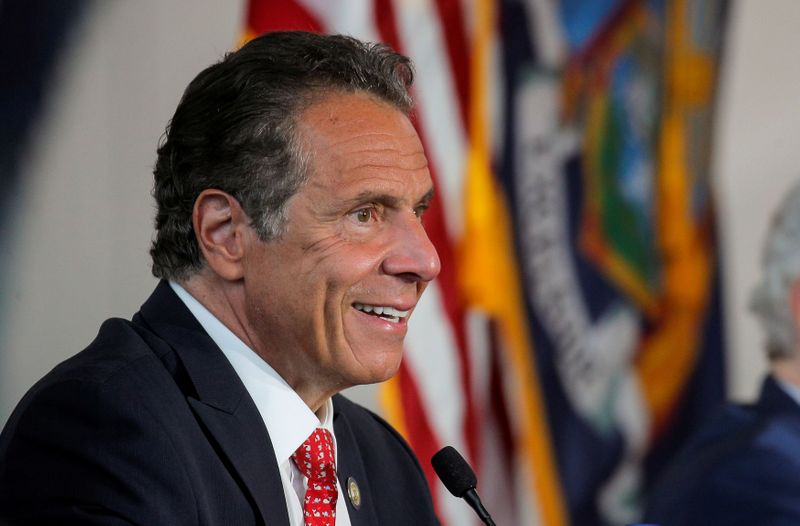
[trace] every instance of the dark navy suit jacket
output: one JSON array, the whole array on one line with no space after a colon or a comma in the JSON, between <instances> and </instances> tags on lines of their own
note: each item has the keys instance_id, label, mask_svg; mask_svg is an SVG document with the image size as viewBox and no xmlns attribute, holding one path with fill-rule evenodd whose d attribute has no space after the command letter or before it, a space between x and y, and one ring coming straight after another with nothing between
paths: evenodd
<instances>
[{"instance_id":1,"label":"dark navy suit jacket","mask_svg":"<svg viewBox=\"0 0 800 526\"><path fill-rule=\"evenodd\" d=\"M55 368L29 391L12 415L0 437L0 523L69 525L126 524L182 526L186 525L288 525L288 517L278 467L269 436L254 403L226 358L167 284L163 281L131 321L116 319L105 321L95 341L84 351ZM338 395L333 398L339 480L345 492L351 476L360 487L361 504L358 510L346 499L352 526L438 524L425 478L414 455L396 432L379 417Z\"/></svg>"},{"instance_id":2,"label":"dark navy suit jacket","mask_svg":"<svg viewBox=\"0 0 800 526\"><path fill-rule=\"evenodd\" d=\"M649 504L648 521L663 526L721 525L730 526L800 526L800 406L780 388L773 378L769 377L764 382L759 400L752 406L731 405L692 440L656 488Z\"/></svg>"}]
</instances>

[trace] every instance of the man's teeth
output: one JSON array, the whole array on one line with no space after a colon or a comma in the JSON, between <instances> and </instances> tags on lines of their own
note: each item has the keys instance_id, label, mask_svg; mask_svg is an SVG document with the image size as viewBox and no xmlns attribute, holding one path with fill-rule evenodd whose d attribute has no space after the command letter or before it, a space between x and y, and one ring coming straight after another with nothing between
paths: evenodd
<instances>
[{"instance_id":1,"label":"man's teeth","mask_svg":"<svg viewBox=\"0 0 800 526\"><path fill-rule=\"evenodd\" d=\"M368 313L377 315L394 322L399 322L400 318L405 318L410 311L408 310L402 311L389 306L382 306L368 305L357 303L353 306L358 310Z\"/></svg>"}]
</instances>

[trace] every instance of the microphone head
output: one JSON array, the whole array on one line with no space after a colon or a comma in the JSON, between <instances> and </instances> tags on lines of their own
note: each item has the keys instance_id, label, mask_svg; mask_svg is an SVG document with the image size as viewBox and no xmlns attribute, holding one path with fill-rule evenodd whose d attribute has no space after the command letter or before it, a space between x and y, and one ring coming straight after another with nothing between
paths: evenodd
<instances>
[{"instance_id":1,"label":"microphone head","mask_svg":"<svg viewBox=\"0 0 800 526\"><path fill-rule=\"evenodd\" d=\"M450 493L461 499L467 491L476 487L477 481L476 477L472 469L466 461L457 450L450 446L446 446L434 455L431 460L432 465L436 473Z\"/></svg>"}]
</instances>

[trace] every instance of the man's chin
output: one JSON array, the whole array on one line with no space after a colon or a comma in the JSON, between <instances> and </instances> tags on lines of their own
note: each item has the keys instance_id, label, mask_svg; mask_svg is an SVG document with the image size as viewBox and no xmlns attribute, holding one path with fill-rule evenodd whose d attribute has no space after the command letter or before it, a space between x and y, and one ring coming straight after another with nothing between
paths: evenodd
<instances>
[{"instance_id":1,"label":"man's chin","mask_svg":"<svg viewBox=\"0 0 800 526\"><path fill-rule=\"evenodd\" d=\"M381 383L395 376L399 370L401 364L402 352L396 354L391 352L385 361L374 361L361 369L353 378L351 378L353 385L361 385Z\"/></svg>"}]
</instances>

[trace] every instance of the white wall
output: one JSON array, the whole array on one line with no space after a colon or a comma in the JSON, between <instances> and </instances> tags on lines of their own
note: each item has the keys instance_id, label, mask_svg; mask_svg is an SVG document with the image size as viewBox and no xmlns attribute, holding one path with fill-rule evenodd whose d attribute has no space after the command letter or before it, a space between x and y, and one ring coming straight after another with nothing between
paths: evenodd
<instances>
[{"instance_id":1,"label":"white wall","mask_svg":"<svg viewBox=\"0 0 800 526\"><path fill-rule=\"evenodd\" d=\"M235 42L243 18L241 1L195 0L190 1L140 0L133 2L96 2L56 76L56 89L25 168L24 178L31 183L16 200L15 226L18 243L13 244L4 319L0 336L0 424L4 421L25 390L56 363L79 350L93 338L101 321L109 316L131 316L156 283L149 273L148 253L153 209L149 194L156 143L186 84L201 68L219 58ZM789 181L800 172L800 68L795 67L800 35L792 25L800 18L800 2L793 0L741 0L734 10L721 100L715 175L722 233L731 366L732 393L739 398L751 397L764 366L760 355L758 331L746 313L746 294L757 276L757 255L768 215ZM366 387L356 396L368 401L375 390Z\"/></svg>"},{"instance_id":2,"label":"white wall","mask_svg":"<svg viewBox=\"0 0 800 526\"><path fill-rule=\"evenodd\" d=\"M770 216L788 185L800 178L800 70L797 59L800 48L800 37L796 25L800 17L800 3L796 0L740 0L734 7L727 47L726 67L722 79L714 173L717 192L726 303L727 335L730 353L729 377L732 396L737 399L751 399L757 391L761 376L766 367L760 330L747 310L749 295L759 276L760 252Z\"/></svg>"},{"instance_id":3,"label":"white wall","mask_svg":"<svg viewBox=\"0 0 800 526\"><path fill-rule=\"evenodd\" d=\"M90 2L85 19L55 76L53 92L22 174L26 184L12 214L17 238L11 253L10 274L4 277L11 297L3 298L5 312L0 339L0 423L4 421L25 390L58 362L80 350L93 339L101 322L109 316L129 317L148 296L156 282L150 274L148 254L154 211L149 194L157 143L186 85L202 68L216 60L235 43L243 21L242 2L138 0Z\"/></svg>"}]
</instances>

